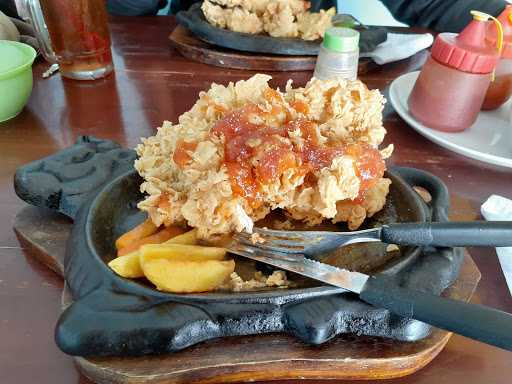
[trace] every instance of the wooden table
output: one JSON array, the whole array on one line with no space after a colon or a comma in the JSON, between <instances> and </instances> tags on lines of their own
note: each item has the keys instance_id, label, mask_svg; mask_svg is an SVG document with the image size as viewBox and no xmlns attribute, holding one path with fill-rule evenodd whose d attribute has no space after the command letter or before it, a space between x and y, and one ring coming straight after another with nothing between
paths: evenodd
<instances>
[{"instance_id":1,"label":"wooden table","mask_svg":"<svg viewBox=\"0 0 512 384\"><path fill-rule=\"evenodd\" d=\"M15 195L12 185L12 178L17 166L50 154L73 143L76 135L94 135L115 140L132 148L139 141L139 137L152 135L163 119L174 120L194 103L199 91L208 87L212 81L223 83L249 77L250 72L222 69L188 61L170 49L167 37L175 24L172 17L149 17L145 18L112 18L111 27L116 71L114 76L94 82L78 82L63 80L58 74L44 81L40 74L49 66L40 60L34 67L35 87L28 106L16 119L0 125L0 211L2 215L0 222L0 383L7 384L36 382L40 384L90 383L77 373L70 358L59 351L53 341L53 329L60 311L61 279L23 253L12 231L12 220L23 204ZM424 169L441 177L450 188L452 199L452 219L478 220L480 204L493 192L512 198L512 172L470 160L443 149L423 138L406 125L388 105L385 111L385 125L389 132L386 141L396 143L392 163ZM477 384L510 382L512 374L512 354L462 337L454 336L445 349L431 364L417 373L403 379L387 381L393 383ZM472 301L512 312L512 300L509 294L494 251L490 249L469 249L482 273L482 280ZM400 74L417 69L427 57L424 51L408 60L386 66L363 77L369 86L386 92L390 82ZM274 74L273 85L283 86L289 77L299 85L304 84L312 75L308 72Z\"/></svg>"}]
</instances>

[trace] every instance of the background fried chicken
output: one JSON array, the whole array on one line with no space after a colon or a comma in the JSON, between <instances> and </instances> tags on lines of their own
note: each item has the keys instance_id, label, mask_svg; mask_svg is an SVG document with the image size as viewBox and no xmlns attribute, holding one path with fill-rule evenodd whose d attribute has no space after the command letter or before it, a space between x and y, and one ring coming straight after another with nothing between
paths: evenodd
<instances>
[{"instance_id":1,"label":"background fried chicken","mask_svg":"<svg viewBox=\"0 0 512 384\"><path fill-rule=\"evenodd\" d=\"M296 37L299 35L298 30L298 24L295 22L296 18L296 14L292 6L286 1L273 1L268 4L263 16L263 23L265 32L274 37Z\"/></svg>"},{"instance_id":2,"label":"background fried chicken","mask_svg":"<svg viewBox=\"0 0 512 384\"><path fill-rule=\"evenodd\" d=\"M205 1L202 6L202 10L209 23L218 27L231 30L237 32L255 34L263 32L263 24L259 17L255 14L242 7L226 8L208 1Z\"/></svg>"},{"instance_id":3,"label":"background fried chicken","mask_svg":"<svg viewBox=\"0 0 512 384\"><path fill-rule=\"evenodd\" d=\"M315 40L323 38L325 31L332 26L331 18L336 14L335 8L330 8L328 11L322 10L318 13L305 12L297 15L298 32L303 40Z\"/></svg>"},{"instance_id":4,"label":"background fried chicken","mask_svg":"<svg viewBox=\"0 0 512 384\"><path fill-rule=\"evenodd\" d=\"M228 29L237 32L256 34L264 32L274 37L299 37L305 40L314 40L322 38L325 30L332 26L331 19L335 12L334 8L318 13L307 12L310 6L309 2L301 0L205 0L201 8L207 21L216 27Z\"/></svg>"}]
</instances>

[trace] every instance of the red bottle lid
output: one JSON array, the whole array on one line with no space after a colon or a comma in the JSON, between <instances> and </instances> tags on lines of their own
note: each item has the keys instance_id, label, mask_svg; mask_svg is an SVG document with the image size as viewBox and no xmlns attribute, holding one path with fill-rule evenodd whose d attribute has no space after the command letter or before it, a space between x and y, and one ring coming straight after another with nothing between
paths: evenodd
<instances>
[{"instance_id":1,"label":"red bottle lid","mask_svg":"<svg viewBox=\"0 0 512 384\"><path fill-rule=\"evenodd\" d=\"M512 5L507 5L504 11L499 15L497 19L501 22L503 30L503 47L501 57L506 58L512 58ZM498 38L498 32L493 25L489 24L487 30L487 39L490 45L495 46L497 42Z\"/></svg>"},{"instance_id":2,"label":"red bottle lid","mask_svg":"<svg viewBox=\"0 0 512 384\"><path fill-rule=\"evenodd\" d=\"M487 40L487 31L488 25L487 20L479 13L475 13L472 21L460 34L448 33L442 33L437 36L432 47L432 57L439 62L451 67L465 72L474 73L491 73L495 68L500 56L498 49L490 45Z\"/></svg>"}]
</instances>

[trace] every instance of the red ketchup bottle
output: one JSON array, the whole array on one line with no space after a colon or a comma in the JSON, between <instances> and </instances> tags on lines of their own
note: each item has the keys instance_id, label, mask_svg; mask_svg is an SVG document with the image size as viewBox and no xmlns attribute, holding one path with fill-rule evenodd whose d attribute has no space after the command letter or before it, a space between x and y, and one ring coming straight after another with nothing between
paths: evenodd
<instances>
[{"instance_id":1,"label":"red ketchup bottle","mask_svg":"<svg viewBox=\"0 0 512 384\"><path fill-rule=\"evenodd\" d=\"M490 46L486 41L488 20L492 16L472 10L473 20L460 34L448 33L442 33L437 36L432 47L431 55L423 67L410 95L408 102L410 113L418 121L429 128L451 132L461 131L470 127L475 121L482 106L483 101L499 58L499 50Z\"/></svg>"},{"instance_id":2,"label":"red ketchup bottle","mask_svg":"<svg viewBox=\"0 0 512 384\"><path fill-rule=\"evenodd\" d=\"M491 82L483 103L482 110L492 110L498 108L508 100L512 94L512 5L507 5L505 9L498 18L503 28L503 47L501 53L501 57L497 65L495 73L495 79ZM487 31L487 39L491 46L496 46L499 37L495 27L489 24Z\"/></svg>"}]
</instances>

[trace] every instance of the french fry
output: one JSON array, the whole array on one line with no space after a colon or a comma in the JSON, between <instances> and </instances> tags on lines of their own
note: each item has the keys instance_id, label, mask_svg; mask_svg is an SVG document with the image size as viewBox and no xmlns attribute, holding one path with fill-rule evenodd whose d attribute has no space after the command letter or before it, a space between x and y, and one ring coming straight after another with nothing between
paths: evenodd
<instances>
[{"instance_id":1,"label":"french fry","mask_svg":"<svg viewBox=\"0 0 512 384\"><path fill-rule=\"evenodd\" d=\"M155 258L143 264L143 270L146 278L154 284L158 290L176 293L187 293L211 291L219 286L233 273L236 263L232 260L226 261L210 260L198 262L194 261L182 261L170 260L162 258Z\"/></svg>"},{"instance_id":2,"label":"french fry","mask_svg":"<svg viewBox=\"0 0 512 384\"><path fill-rule=\"evenodd\" d=\"M144 264L154 259L164 259L174 261L194 261L223 260L226 254L226 249L222 248L197 246L198 245L166 244L156 244L152 245L145 245L141 247L139 251L140 255L139 259L142 267L144 270Z\"/></svg>"},{"instance_id":3,"label":"french fry","mask_svg":"<svg viewBox=\"0 0 512 384\"><path fill-rule=\"evenodd\" d=\"M227 249L215 247L206 247L195 245L197 241L197 230L193 230L183 233L182 228L170 227L161 230L149 236L133 241L127 246L118 250L120 256L110 261L108 265L119 275L126 278L134 278L145 277L156 285L157 289L168 292L186 293L210 291L216 288L224 282L234 270L235 264L234 260L223 261Z\"/></svg>"},{"instance_id":4,"label":"french fry","mask_svg":"<svg viewBox=\"0 0 512 384\"><path fill-rule=\"evenodd\" d=\"M185 232L185 230L179 227L167 227L149 236L145 237L141 239L134 241L127 246L122 248L118 249L118 256L126 255L139 249L142 245L149 244L159 244L164 242Z\"/></svg>"},{"instance_id":5,"label":"french fry","mask_svg":"<svg viewBox=\"0 0 512 384\"><path fill-rule=\"evenodd\" d=\"M120 256L112 260L108 263L109 267L115 271L119 275L126 278L137 278L144 277L144 274L140 265L140 253L138 250L122 256ZM195 245L197 242L197 230L193 229L185 233L172 238L161 244L172 244Z\"/></svg>"},{"instance_id":6,"label":"french fry","mask_svg":"<svg viewBox=\"0 0 512 384\"><path fill-rule=\"evenodd\" d=\"M118 257L110 261L108 264L111 269L119 275L126 278L136 278L145 277L139 261L140 251L135 251L126 255Z\"/></svg>"},{"instance_id":7,"label":"french fry","mask_svg":"<svg viewBox=\"0 0 512 384\"><path fill-rule=\"evenodd\" d=\"M116 249L126 248L132 243L157 232L158 228L149 218L131 230L127 232L118 238L115 243Z\"/></svg>"},{"instance_id":8,"label":"french fry","mask_svg":"<svg viewBox=\"0 0 512 384\"><path fill-rule=\"evenodd\" d=\"M161 244L175 244L192 245L196 245L197 243L197 229L193 229L185 233L172 238L168 240Z\"/></svg>"}]
</instances>

